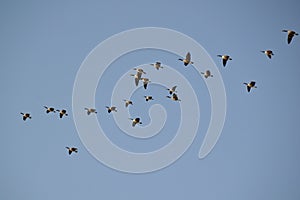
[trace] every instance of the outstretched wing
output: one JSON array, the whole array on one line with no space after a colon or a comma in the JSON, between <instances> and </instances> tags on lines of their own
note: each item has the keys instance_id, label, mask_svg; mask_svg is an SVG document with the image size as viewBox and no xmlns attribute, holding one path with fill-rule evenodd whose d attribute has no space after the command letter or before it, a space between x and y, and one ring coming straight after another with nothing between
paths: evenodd
<instances>
[{"instance_id":1,"label":"outstretched wing","mask_svg":"<svg viewBox=\"0 0 300 200\"><path fill-rule=\"evenodd\" d=\"M189 51L186 55L186 61L189 63L191 60L191 55Z\"/></svg>"},{"instance_id":2,"label":"outstretched wing","mask_svg":"<svg viewBox=\"0 0 300 200\"><path fill-rule=\"evenodd\" d=\"M139 80L140 79L136 77L135 80L135 85L138 86Z\"/></svg>"},{"instance_id":3,"label":"outstretched wing","mask_svg":"<svg viewBox=\"0 0 300 200\"><path fill-rule=\"evenodd\" d=\"M288 44L290 44L294 35L292 34L288 34L288 36L287 40Z\"/></svg>"},{"instance_id":4,"label":"outstretched wing","mask_svg":"<svg viewBox=\"0 0 300 200\"><path fill-rule=\"evenodd\" d=\"M247 86L247 91L250 92L251 88L252 87Z\"/></svg>"},{"instance_id":5,"label":"outstretched wing","mask_svg":"<svg viewBox=\"0 0 300 200\"><path fill-rule=\"evenodd\" d=\"M225 68L227 61L226 59L222 59L223 61L223 65Z\"/></svg>"},{"instance_id":6,"label":"outstretched wing","mask_svg":"<svg viewBox=\"0 0 300 200\"><path fill-rule=\"evenodd\" d=\"M251 86L249 87L254 87L256 83L255 81L251 81L249 85Z\"/></svg>"}]
</instances>

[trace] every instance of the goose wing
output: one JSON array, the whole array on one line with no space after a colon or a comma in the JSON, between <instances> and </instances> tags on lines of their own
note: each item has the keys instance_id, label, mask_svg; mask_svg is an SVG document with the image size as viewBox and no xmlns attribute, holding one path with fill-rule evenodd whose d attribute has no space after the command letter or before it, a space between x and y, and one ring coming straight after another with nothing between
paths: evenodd
<instances>
[{"instance_id":1,"label":"goose wing","mask_svg":"<svg viewBox=\"0 0 300 200\"><path fill-rule=\"evenodd\" d=\"M225 68L227 61L227 59L222 59L223 65Z\"/></svg>"},{"instance_id":2,"label":"goose wing","mask_svg":"<svg viewBox=\"0 0 300 200\"><path fill-rule=\"evenodd\" d=\"M288 44L290 44L292 40L292 39L294 36L294 34L289 33L287 39Z\"/></svg>"},{"instance_id":3,"label":"goose wing","mask_svg":"<svg viewBox=\"0 0 300 200\"><path fill-rule=\"evenodd\" d=\"M139 80L139 78L137 77L135 77L135 85L138 86Z\"/></svg>"},{"instance_id":4,"label":"goose wing","mask_svg":"<svg viewBox=\"0 0 300 200\"><path fill-rule=\"evenodd\" d=\"M251 87L247 85L247 91L250 92L251 88Z\"/></svg>"},{"instance_id":5,"label":"goose wing","mask_svg":"<svg viewBox=\"0 0 300 200\"><path fill-rule=\"evenodd\" d=\"M185 60L187 61L188 64L191 60L191 55L189 51L186 55L186 56Z\"/></svg>"},{"instance_id":6,"label":"goose wing","mask_svg":"<svg viewBox=\"0 0 300 200\"><path fill-rule=\"evenodd\" d=\"M255 81L251 81L249 84L250 87L254 87L256 83Z\"/></svg>"}]
</instances>

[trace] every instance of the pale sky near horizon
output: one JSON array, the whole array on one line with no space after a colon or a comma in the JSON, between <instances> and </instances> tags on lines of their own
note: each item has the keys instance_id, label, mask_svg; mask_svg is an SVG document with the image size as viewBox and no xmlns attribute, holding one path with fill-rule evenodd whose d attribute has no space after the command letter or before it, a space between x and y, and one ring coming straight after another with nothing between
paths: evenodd
<instances>
[{"instance_id":1,"label":"pale sky near horizon","mask_svg":"<svg viewBox=\"0 0 300 200\"><path fill-rule=\"evenodd\" d=\"M203 199L210 200L221 199L242 200L283 199L296 200L300 199L300 146L299 101L300 68L298 63L300 50L300 35L294 37L292 43L287 45L287 35L281 29L292 29L300 34L300 23L299 2L295 0L283 1L198 1L194 0L184 1L72 1L1 1L0 12L1 35L0 39L1 61L1 78L2 104L0 150L2 159L0 167L0 199L23 200L56 199L144 199ZM105 73L97 88L95 99L98 119L111 140L124 149L140 152L152 151L163 146L173 138L179 125L178 106L165 99L161 102L169 114L163 132L152 138L141 140L124 135L112 120L112 116L107 114L105 106L110 104L111 91L118 77L135 66L159 60L177 70L189 79L195 90L201 109L199 130L193 143L181 158L171 165L161 170L144 174L133 174L120 172L107 167L92 156L81 141L73 121L72 104L72 93L76 75L83 61L98 44L113 35L130 29L142 27L160 27L172 29L187 35L203 46L218 68L223 79L227 98L227 110L225 124L220 139L210 154L204 159L198 159L198 153L210 120L210 98L203 79L195 74L192 69L185 71L177 56L166 52L148 49L129 53L116 60ZM59 119L57 114L45 114L44 105L67 109L69 116ZM146 91L141 87L135 94L135 99L143 100L142 96L148 92L155 96L160 87L151 83ZM228 54L233 58L224 69L217 54ZM256 80L257 88L248 93L243 82ZM80 151L76 154L68 155L65 146L76 146ZM142 118L145 126L150 121L147 111L148 107L142 107L143 114ZM273 49L274 57L269 60L260 50ZM20 112L31 112L32 120L23 121ZM139 111L132 107L133 116ZM177 92L180 94L180 83Z\"/></svg>"}]
</instances>

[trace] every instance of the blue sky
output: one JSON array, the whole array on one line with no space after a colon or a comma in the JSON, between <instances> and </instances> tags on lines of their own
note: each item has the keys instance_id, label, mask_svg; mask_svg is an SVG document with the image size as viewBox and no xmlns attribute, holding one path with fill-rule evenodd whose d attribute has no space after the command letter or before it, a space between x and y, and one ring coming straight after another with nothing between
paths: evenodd
<instances>
[{"instance_id":1,"label":"blue sky","mask_svg":"<svg viewBox=\"0 0 300 200\"><path fill-rule=\"evenodd\" d=\"M0 150L2 159L0 167L0 199L7 199L108 199L219 199L299 199L300 171L299 153L300 149L299 101L300 69L298 65L300 46L300 36L296 36L289 46L286 41L286 34L281 32L282 29L293 29L300 33L299 14L299 2L295 1L208 1L155 1L29 1L23 2L1 1L0 12L1 35L0 39L1 61L1 78L2 104ZM221 137L212 152L203 160L198 160L198 152L210 119L209 96L203 80L191 72L187 72L196 91L201 107L201 120L198 134L190 148L177 162L162 170L145 174L129 174L114 170L102 164L88 152L78 136L72 116L72 94L75 78L81 64L87 55L101 42L113 35L129 29L149 26L170 28L190 36L205 48L217 65L224 81L227 98L227 113L225 125ZM134 151L142 151L155 149L171 139L177 126L178 118L171 115L178 109L163 102L167 110L171 112L167 121L164 133L153 140L144 140L140 143L131 138L114 136L121 131L111 122L112 116L107 115L105 107L110 101L110 93L114 83L110 78L103 76L108 86L98 85L96 96L96 107L98 111L98 119L112 135L107 136L124 148ZM108 69L107 74L118 72L117 65L123 65L129 70L135 62L142 64L161 60L182 72L181 63L177 62L177 56L165 52L145 50L131 53L120 58ZM70 115L60 120L56 114L45 115L44 105L67 109ZM233 58L224 69L216 54L230 54ZM258 88L248 93L242 83L255 79ZM68 156L65 146L76 146L79 150L78 154ZM271 61L259 51L271 48L275 54ZM32 120L22 121L20 112L31 112ZM154 92L158 89L153 86L150 91ZM145 124L150 119L145 115Z\"/></svg>"}]
</instances>

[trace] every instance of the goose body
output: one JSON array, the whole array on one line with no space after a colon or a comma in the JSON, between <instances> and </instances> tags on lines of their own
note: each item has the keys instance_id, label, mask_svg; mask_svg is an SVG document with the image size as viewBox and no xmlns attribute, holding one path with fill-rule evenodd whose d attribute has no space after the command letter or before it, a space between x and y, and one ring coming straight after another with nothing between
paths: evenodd
<instances>
[{"instance_id":1,"label":"goose body","mask_svg":"<svg viewBox=\"0 0 300 200\"><path fill-rule=\"evenodd\" d=\"M128 107L129 105L133 105L133 102L130 100L123 99L125 100L122 101L125 101L125 107Z\"/></svg>"},{"instance_id":2,"label":"goose body","mask_svg":"<svg viewBox=\"0 0 300 200\"><path fill-rule=\"evenodd\" d=\"M251 88L257 88L257 86L255 86L256 82L254 81L252 81L248 83L242 83L246 85L248 93L249 92L251 91Z\"/></svg>"},{"instance_id":3,"label":"goose body","mask_svg":"<svg viewBox=\"0 0 300 200\"><path fill-rule=\"evenodd\" d=\"M21 113L23 112L19 113L24 117L22 117L23 121L26 121L27 118L31 119L32 118L30 114L28 113Z\"/></svg>"},{"instance_id":4,"label":"goose body","mask_svg":"<svg viewBox=\"0 0 300 200\"><path fill-rule=\"evenodd\" d=\"M83 108L87 111L87 115L90 115L92 113L98 114L97 113L96 109L92 108Z\"/></svg>"},{"instance_id":5,"label":"goose body","mask_svg":"<svg viewBox=\"0 0 300 200\"><path fill-rule=\"evenodd\" d=\"M193 64L195 63L191 61L191 55L189 51L186 55L186 57L184 59L180 58L178 60L182 61L185 66L187 66L189 64Z\"/></svg>"},{"instance_id":6,"label":"goose body","mask_svg":"<svg viewBox=\"0 0 300 200\"><path fill-rule=\"evenodd\" d=\"M147 86L149 82L152 82L147 78L141 78L141 79L143 82L144 89L147 89Z\"/></svg>"},{"instance_id":7,"label":"goose body","mask_svg":"<svg viewBox=\"0 0 300 200\"><path fill-rule=\"evenodd\" d=\"M129 75L134 76L135 84L137 87L139 83L140 78L141 79L139 75L137 74L131 74Z\"/></svg>"},{"instance_id":8,"label":"goose body","mask_svg":"<svg viewBox=\"0 0 300 200\"><path fill-rule=\"evenodd\" d=\"M163 68L163 66L161 66L161 62L157 62L153 64L149 64L152 66L153 66L158 70L161 68Z\"/></svg>"},{"instance_id":9,"label":"goose body","mask_svg":"<svg viewBox=\"0 0 300 200\"><path fill-rule=\"evenodd\" d=\"M50 107L44 106L45 110L46 108L46 113L50 113L51 112L55 113L56 112L54 108L52 107Z\"/></svg>"},{"instance_id":10,"label":"goose body","mask_svg":"<svg viewBox=\"0 0 300 200\"><path fill-rule=\"evenodd\" d=\"M174 101L181 101L178 97L176 93L172 93L174 94L171 96L167 96L165 97L169 98Z\"/></svg>"},{"instance_id":11,"label":"goose body","mask_svg":"<svg viewBox=\"0 0 300 200\"><path fill-rule=\"evenodd\" d=\"M273 55L274 55L272 50L265 50L260 52L264 53L266 56L269 56L267 57L271 59Z\"/></svg>"},{"instance_id":12,"label":"goose body","mask_svg":"<svg viewBox=\"0 0 300 200\"><path fill-rule=\"evenodd\" d=\"M71 153L73 152L78 153L78 149L75 147L66 147L68 150L69 155L73 154Z\"/></svg>"},{"instance_id":13,"label":"goose body","mask_svg":"<svg viewBox=\"0 0 300 200\"><path fill-rule=\"evenodd\" d=\"M152 96L144 96L145 100L147 101L154 100Z\"/></svg>"},{"instance_id":14,"label":"goose body","mask_svg":"<svg viewBox=\"0 0 300 200\"><path fill-rule=\"evenodd\" d=\"M60 110L56 110L58 113L59 111L59 117L62 118L64 116L68 116L67 111L64 109Z\"/></svg>"},{"instance_id":15,"label":"goose body","mask_svg":"<svg viewBox=\"0 0 300 200\"><path fill-rule=\"evenodd\" d=\"M141 118L136 117L138 118L129 118L132 122L132 127L135 127L136 124L142 124L141 120L139 119Z\"/></svg>"},{"instance_id":16,"label":"goose body","mask_svg":"<svg viewBox=\"0 0 300 200\"><path fill-rule=\"evenodd\" d=\"M166 89L168 90L170 95L171 95L176 92L176 90L177 86L174 86L171 88Z\"/></svg>"},{"instance_id":17,"label":"goose body","mask_svg":"<svg viewBox=\"0 0 300 200\"><path fill-rule=\"evenodd\" d=\"M210 71L211 70L206 70L205 72L201 72L201 74L203 74L205 78L212 77L213 77L213 76Z\"/></svg>"},{"instance_id":18,"label":"goose body","mask_svg":"<svg viewBox=\"0 0 300 200\"><path fill-rule=\"evenodd\" d=\"M141 79L142 75L142 74L146 74L146 72L141 68L134 68L132 69L136 71L136 75L139 80Z\"/></svg>"},{"instance_id":19,"label":"goose body","mask_svg":"<svg viewBox=\"0 0 300 200\"><path fill-rule=\"evenodd\" d=\"M228 60L232 60L232 59L229 55L223 54L225 55L217 55L217 56L222 58L222 62L224 67L226 66Z\"/></svg>"},{"instance_id":20,"label":"goose body","mask_svg":"<svg viewBox=\"0 0 300 200\"><path fill-rule=\"evenodd\" d=\"M117 112L117 110L115 106L110 106L112 107L106 106L108 113L111 113L112 111Z\"/></svg>"},{"instance_id":21,"label":"goose body","mask_svg":"<svg viewBox=\"0 0 300 200\"><path fill-rule=\"evenodd\" d=\"M282 32L287 32L288 36L287 34L287 43L290 44L292 40L295 35L299 35L299 34L292 30L282 30Z\"/></svg>"}]
</instances>

